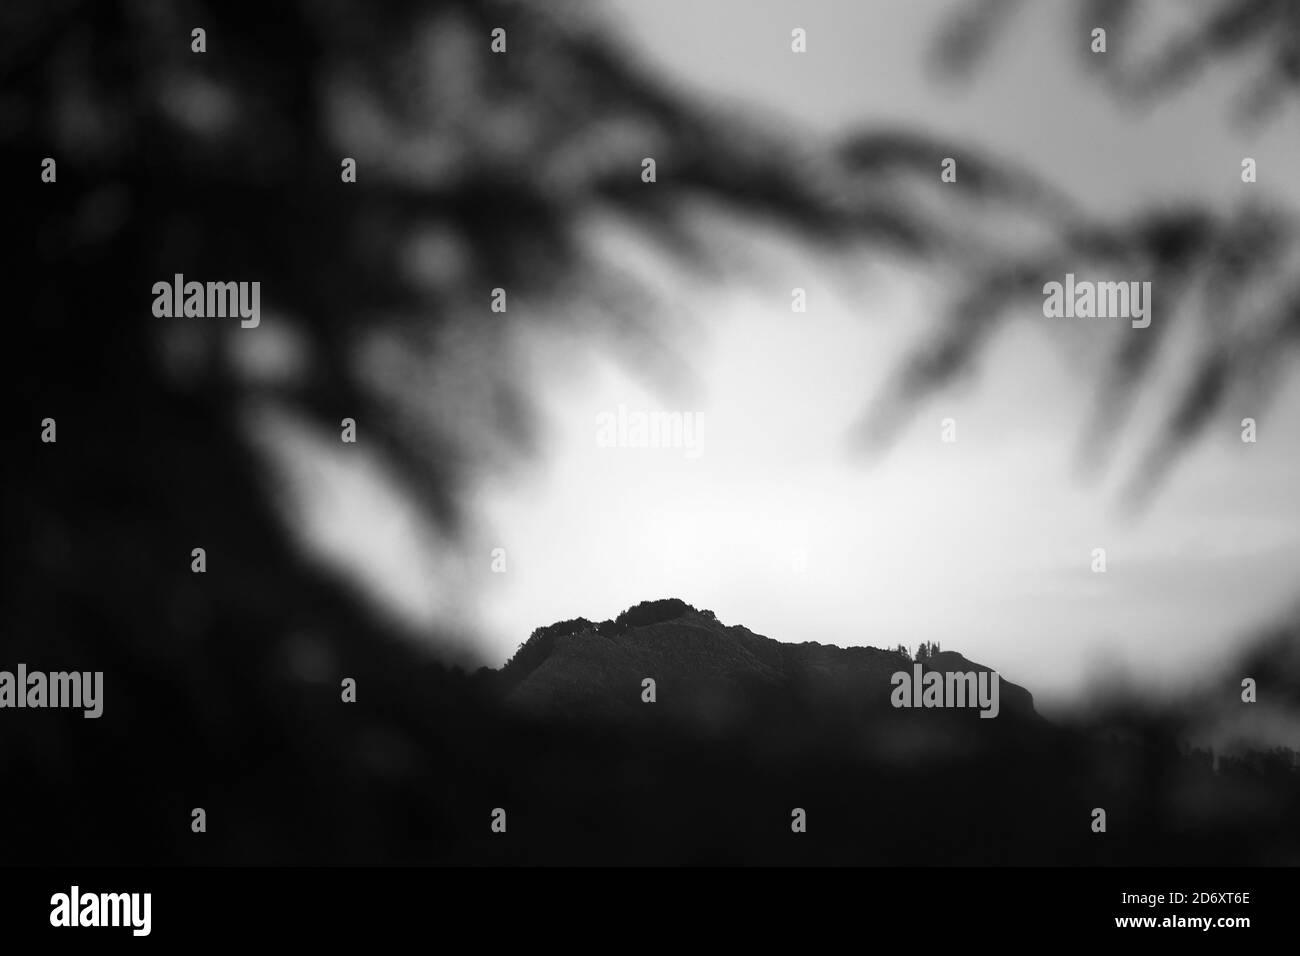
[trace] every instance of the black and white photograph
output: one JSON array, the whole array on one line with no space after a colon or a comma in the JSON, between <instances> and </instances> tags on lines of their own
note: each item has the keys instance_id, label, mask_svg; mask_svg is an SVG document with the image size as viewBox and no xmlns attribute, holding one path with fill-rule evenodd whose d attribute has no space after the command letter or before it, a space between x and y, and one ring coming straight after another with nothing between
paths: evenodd
<instances>
[{"instance_id":1,"label":"black and white photograph","mask_svg":"<svg viewBox=\"0 0 1300 956\"><path fill-rule=\"evenodd\" d=\"M813 886L853 895L864 916L828 906L827 930L865 919L1048 943L1077 939L1250 947L1286 926L1300 847L1300 3L1283 0L6 0L0 7L0 164L7 229L0 410L4 425L0 676L0 926L46 945L342 940L341 934L461 919L507 934L518 899L558 914L581 898L624 899L617 934L691 938L653 914L691 898L706 923L739 906L815 951Z\"/></svg>"}]
</instances>

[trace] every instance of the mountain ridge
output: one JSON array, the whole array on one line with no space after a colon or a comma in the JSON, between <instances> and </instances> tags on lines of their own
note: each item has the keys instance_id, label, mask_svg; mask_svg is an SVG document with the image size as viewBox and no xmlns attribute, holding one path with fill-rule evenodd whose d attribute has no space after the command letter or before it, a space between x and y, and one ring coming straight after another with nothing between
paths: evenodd
<instances>
[{"instance_id":1,"label":"mountain ridge","mask_svg":"<svg viewBox=\"0 0 1300 956\"><path fill-rule=\"evenodd\" d=\"M738 625L724 625L712 611L699 609L676 597L639 603L610 620L597 623L580 617L537 628L496 675L500 694L512 708L539 716L621 722L666 715L671 720L714 730L735 727L756 713L782 714L818 724L859 724L864 718L902 711L890 705L891 678L900 671L910 675L919 662L923 672L997 673L952 651L939 651L916 660L901 647L893 650L808 641L793 643L779 641ZM1013 721L1039 721L1030 692L998 676L1000 705ZM653 681L653 699L647 699L647 680Z\"/></svg>"}]
</instances>

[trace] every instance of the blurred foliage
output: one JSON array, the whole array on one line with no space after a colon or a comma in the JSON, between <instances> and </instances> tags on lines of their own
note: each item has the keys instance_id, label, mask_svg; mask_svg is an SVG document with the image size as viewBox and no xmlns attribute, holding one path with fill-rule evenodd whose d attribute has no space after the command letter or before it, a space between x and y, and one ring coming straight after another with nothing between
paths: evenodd
<instances>
[{"instance_id":1,"label":"blurred foliage","mask_svg":"<svg viewBox=\"0 0 1300 956\"><path fill-rule=\"evenodd\" d=\"M963 189L938 194L937 163L953 146L903 130L850 135L839 149L808 148L784 130L672 90L576 4L462 0L373 4L344 0L254 5L136 0L12 0L0 6L0 158L15 244L7 256L10 329L0 362L6 428L3 488L3 659L42 668L106 671L105 718L25 711L0 721L5 819L24 821L6 844L9 861L391 862L691 857L693 820L723 821L711 844L788 857L791 851L747 840L769 809L742 801L763 785L819 782L828 801L897 821L951 784L920 770L903 781L860 766L848 788L842 762L817 758L770 773L743 755L651 741L653 774L623 745L573 739L509 721L484 697L483 682L444 667L371 612L348 580L320 567L286 534L281 496L246 427L272 405L326 435L353 416L369 449L442 528L454 532L476 477L529 452L534 414L507 336L519 323L581 323L643 368L670 375L678 356L654 319L676 303L593 237L592 222L618 221L687 273L715 275L735 264L700 233L701 210L759 222L835 251L879 251L962 270L967 282L945 330L904 370L877 423L968 366L995 323L1063 263L1084 261L1208 275L1213 313L1239 315L1244 327L1214 340L1168 420L1173 448L1193 436L1236 375L1272 363L1297 331L1296 301L1282 278L1273 295L1245 296L1250 270L1288 262L1295 227L1280 211L1224 219L1204 212L1144 213L1121 225L1093 223L1053 188L977 155L963 159ZM987 815L1053 788L996 854L1092 850L1040 844L1043 832L1062 834L1085 764L1057 750L1061 774L1021 781L1008 754L1005 784L952 811L948 859L989 859ZM150 312L152 283L174 275L263 282L259 349L281 340L291 360L269 367L251 361L236 323L156 321ZM1134 785L1153 823L1133 857L1191 854L1195 845L1157 824L1164 788ZM499 804L533 808L516 819L534 837L495 845L464 824ZM1053 240L1022 249L982 240L997 212L1034 217ZM1115 358L1114 381L1135 388L1163 338L1154 325ZM1204 837L1234 859L1266 856L1270 828L1236 842L1213 830ZM588 796L603 789L622 814L603 831L582 818ZM897 827L867 855L878 862L906 858L909 828ZM689 784L716 808L747 807L732 818L676 797ZM188 831L191 807L209 810L207 838ZM840 860L862 843L837 836L822 852ZM339 677L357 679L358 704L339 704ZM58 419L58 444L36 441L43 417ZM339 182L342 157L358 159L358 184ZM190 573L190 548L207 548L208 573ZM58 184L38 181L44 156L58 159ZM639 181L643 156L659 159L657 184ZM494 287L509 290L509 313L488 311ZM508 30L509 54L489 52L494 27ZM207 30L207 53L190 53L192 27ZM1250 23L1236 34L1278 40Z\"/></svg>"},{"instance_id":2,"label":"blurred foliage","mask_svg":"<svg viewBox=\"0 0 1300 956\"><path fill-rule=\"evenodd\" d=\"M904 363L863 421L863 435L875 446L887 441L924 398L972 370L993 334L1011 319L1041 308L1043 284L1069 273L1150 280L1160 305L1150 327L1124 336L1097 373L1095 407L1083 432L1079 460L1085 471L1102 467L1125 432L1134 398L1152 382L1159 357L1173 351L1176 329L1194 335L1193 353L1170 392L1153 395L1163 411L1155 433L1145 437L1146 452L1126 478L1125 500L1139 506L1158 487L1171 465L1221 412L1243 397L1248 408L1264 408L1275 395L1300 339L1300 285L1294 277L1300 264L1300 221L1293 210L1252 200L1257 186L1243 187L1243 197L1230 212L1217 211L1206 197L1189 197L1177 207L1154 203L1117 221L1100 220L1083 206L1042 202L1046 190L1030 171L1003 164L1000 180L1026 186L999 190L1005 205L1022 209L1032 226L1015 239L991 241L989 261L963 265L953 298L938 327ZM1285 0L1237 0L1182 8L1192 22L1178 35L1143 45L1143 3L1118 0L1079 0L1058 32L1126 107L1150 103L1196 81L1221 61L1235 58L1262 65L1259 83L1240 103L1238 116L1261 120L1293 107L1300 65L1300 7ZM971 0L935 41L935 65L948 77L968 83L1015 16L1031 9L1020 0ZM1094 56L1087 45L1092 28L1100 26L1108 29L1108 53ZM963 169L963 190L989 191L985 175L968 180ZM1073 339L1061 337L1063 348L1074 349ZM1241 171L1229 168L1223 174L1234 179Z\"/></svg>"},{"instance_id":3,"label":"blurred foliage","mask_svg":"<svg viewBox=\"0 0 1300 956\"><path fill-rule=\"evenodd\" d=\"M1118 98L1128 102L1146 103L1203 79L1211 70L1224 64L1249 67L1254 77L1238 101L1240 120L1249 121L1272 119L1295 104L1289 98L1300 91L1300 11L1290 0L1211 0L1195 4L1158 4L1148 0L1075 0L1064 7L1072 16L1061 35L1072 37L1084 66L1101 74ZM1032 7L1026 0L967 0L936 41L935 59L952 76L967 77L980 67L1011 20ZM1106 57L1092 56L1089 44L1090 32L1098 26L1107 30L1109 40ZM1151 14L1173 9L1183 21L1177 28L1150 27Z\"/></svg>"}]
</instances>

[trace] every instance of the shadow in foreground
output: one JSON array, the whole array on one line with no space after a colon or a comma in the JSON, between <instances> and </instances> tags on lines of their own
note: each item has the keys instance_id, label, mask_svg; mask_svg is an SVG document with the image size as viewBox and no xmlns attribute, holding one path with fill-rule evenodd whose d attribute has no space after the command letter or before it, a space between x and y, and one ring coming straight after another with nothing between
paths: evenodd
<instances>
[{"instance_id":1,"label":"shadow in foreground","mask_svg":"<svg viewBox=\"0 0 1300 956\"><path fill-rule=\"evenodd\" d=\"M1003 681L997 719L983 719L975 708L896 708L890 704L891 674L989 670L947 651L914 662L899 651L784 644L717 622L712 614L672 600L645 603L599 625L579 619L539 629L504 668L468 674L410 656L407 667L366 668L378 655L319 646L357 678L358 701L344 705L336 681L304 679L302 670L262 675L240 713L203 713L199 697L170 698L160 686L135 697L159 707L84 723L80 714L10 711L2 728L11 769L0 812L22 823L5 840L9 862L75 863L728 864L951 864L1274 865L1300 862L1300 780L1292 751L1250 751L1218 759L1178 743L1187 726L1175 709L1140 712L1115 705L1073 724L1053 724L1036 715L1029 693ZM42 737L51 743L81 742L76 754L12 756L37 727L76 720L79 733ZM1291 675L1280 644L1269 652L1271 687ZM205 809L207 832L191 832L191 809ZM1097 832L1097 809L1105 810L1105 832Z\"/></svg>"}]
</instances>

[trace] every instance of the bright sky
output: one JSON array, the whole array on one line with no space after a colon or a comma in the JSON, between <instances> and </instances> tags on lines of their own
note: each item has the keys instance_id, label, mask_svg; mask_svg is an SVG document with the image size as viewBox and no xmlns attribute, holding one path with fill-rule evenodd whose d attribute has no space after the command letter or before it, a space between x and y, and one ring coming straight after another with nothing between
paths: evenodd
<instances>
[{"instance_id":1,"label":"bright sky","mask_svg":"<svg viewBox=\"0 0 1300 956\"><path fill-rule=\"evenodd\" d=\"M317 546L360 575L380 600L409 620L459 619L487 664L500 664L535 627L569 617L605 618L641 600L675 596L779 640L887 646L933 641L997 669L1048 704L1066 699L1115 665L1162 687L1196 674L1228 653L1245 626L1265 620L1293 595L1300 558L1300 459L1289 437L1300 433L1300 387L1291 386L1270 409L1229 409L1181 464L1140 520L1122 515L1113 482L1085 483L1071 468L1093 388L1059 338L1062 327L1030 314L993 342L977 379L923 406L883 461L866 463L848 454L847 431L910 342L925 332L933 293L902 269L864 263L861 288L848 289L829 269L791 253L786 273L696 293L691 350L694 389L654 388L635 367L552 331L517 344L537 370L530 390L542 408L541 458L526 470L477 486L464 562L440 549L378 475L344 464L333 442L286 444L308 458L320 512L308 520ZM1230 129L1222 105L1236 88L1225 72L1148 114L1122 112L1083 78L1071 44L1072 18L1033 3L974 83L945 87L925 73L923 56L950 2L616 0L610 6L654 64L689 90L766 108L819 136L858 123L899 122L981 144L1030 166L1103 214L1123 214L1129 205L1189 196L1224 204L1240 196L1239 158L1254 155L1270 199L1300 205L1300 194L1282 175L1300 152L1300 131L1285 121L1249 133ZM597 415L627 409L690 412L702 420L700 457L675 449L600 448L596 440ZM1259 444L1242 445L1237 422L1248 414L1260 418ZM791 314L789 288L808 288L808 313ZM808 54L789 53L789 31L808 29ZM1094 547L1108 549L1107 574L1089 569ZM939 442L941 419L957 421L957 442ZM491 573L491 550L506 549L506 573Z\"/></svg>"}]
</instances>

